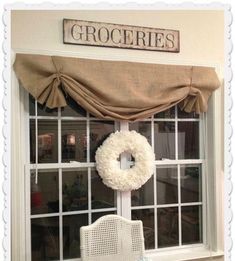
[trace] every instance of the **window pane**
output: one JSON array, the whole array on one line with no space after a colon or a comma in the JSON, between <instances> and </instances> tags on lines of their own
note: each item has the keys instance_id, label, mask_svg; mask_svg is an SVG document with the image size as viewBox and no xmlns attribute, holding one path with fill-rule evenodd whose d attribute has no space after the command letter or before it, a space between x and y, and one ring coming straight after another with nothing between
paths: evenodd
<instances>
[{"instance_id":1,"label":"window pane","mask_svg":"<svg viewBox=\"0 0 235 261\"><path fill-rule=\"evenodd\" d=\"M35 130L35 120L32 120L31 118L30 123L30 163L35 163L36 157L36 143L35 138L36 140L35 133L36 133Z\"/></svg>"},{"instance_id":2,"label":"window pane","mask_svg":"<svg viewBox=\"0 0 235 261\"><path fill-rule=\"evenodd\" d=\"M33 96L29 94L29 115L31 116L35 116L35 100Z\"/></svg>"},{"instance_id":3,"label":"window pane","mask_svg":"<svg viewBox=\"0 0 235 261\"><path fill-rule=\"evenodd\" d=\"M103 216L112 214L116 214L116 211L111 211L107 212L104 212L92 213L92 223L96 221L98 219Z\"/></svg>"},{"instance_id":4,"label":"window pane","mask_svg":"<svg viewBox=\"0 0 235 261\"><path fill-rule=\"evenodd\" d=\"M58 125L57 121L53 120L38 120L38 162L41 163L53 163L58 162Z\"/></svg>"},{"instance_id":5,"label":"window pane","mask_svg":"<svg viewBox=\"0 0 235 261\"><path fill-rule=\"evenodd\" d=\"M31 222L31 241L32 257L32 261L53 260L59 260L59 218L57 217L50 217L48 218L42 218L32 219Z\"/></svg>"},{"instance_id":6,"label":"window pane","mask_svg":"<svg viewBox=\"0 0 235 261\"><path fill-rule=\"evenodd\" d=\"M202 243L202 210L201 206L188 206L184 207L181 207L182 228L182 242L183 244Z\"/></svg>"},{"instance_id":7,"label":"window pane","mask_svg":"<svg viewBox=\"0 0 235 261\"><path fill-rule=\"evenodd\" d=\"M156 157L157 160L166 159L175 159L175 123L173 122L155 122L154 125L154 144L155 142L154 149Z\"/></svg>"},{"instance_id":8,"label":"window pane","mask_svg":"<svg viewBox=\"0 0 235 261\"><path fill-rule=\"evenodd\" d=\"M157 168L157 204L168 204L177 203L178 201L178 182L177 167L175 166L170 166L166 167L161 167Z\"/></svg>"},{"instance_id":9,"label":"window pane","mask_svg":"<svg viewBox=\"0 0 235 261\"><path fill-rule=\"evenodd\" d=\"M142 135L146 137L150 145L151 143L151 123L149 122L137 122L133 123L130 123L129 126L129 130L134 130Z\"/></svg>"},{"instance_id":10,"label":"window pane","mask_svg":"<svg viewBox=\"0 0 235 261\"><path fill-rule=\"evenodd\" d=\"M72 98L68 97L66 100L66 101L68 105L64 107L61 108L61 115L62 117L66 116L73 117L86 117L86 111L73 100Z\"/></svg>"},{"instance_id":11,"label":"window pane","mask_svg":"<svg viewBox=\"0 0 235 261\"><path fill-rule=\"evenodd\" d=\"M90 124L90 161L93 162L95 161L95 154L97 149L110 134L110 133L114 132L114 122L112 121L100 121L94 122L96 121L91 121Z\"/></svg>"},{"instance_id":12,"label":"window pane","mask_svg":"<svg viewBox=\"0 0 235 261\"><path fill-rule=\"evenodd\" d=\"M68 162L73 161L86 162L87 160L87 142L86 121L67 121L67 120L61 122L62 135L62 162Z\"/></svg>"},{"instance_id":13,"label":"window pane","mask_svg":"<svg viewBox=\"0 0 235 261\"><path fill-rule=\"evenodd\" d=\"M88 215L86 214L79 214L81 215L77 215L65 216L63 218L63 255L64 259L69 259L76 258L80 257L80 227L88 225Z\"/></svg>"},{"instance_id":14,"label":"window pane","mask_svg":"<svg viewBox=\"0 0 235 261\"><path fill-rule=\"evenodd\" d=\"M179 159L198 159L199 157L199 122L178 122L178 155Z\"/></svg>"},{"instance_id":15,"label":"window pane","mask_svg":"<svg viewBox=\"0 0 235 261\"><path fill-rule=\"evenodd\" d=\"M62 192L63 194L63 211L70 211L83 210L88 209L88 174L87 169L83 168L85 169L71 170L63 170L62 180L63 188Z\"/></svg>"},{"instance_id":16,"label":"window pane","mask_svg":"<svg viewBox=\"0 0 235 261\"><path fill-rule=\"evenodd\" d=\"M93 170L92 169L91 176L91 192L92 208L94 209L111 208L116 207L116 192L110 188L103 184L101 177L99 176L97 171Z\"/></svg>"},{"instance_id":17,"label":"window pane","mask_svg":"<svg viewBox=\"0 0 235 261\"><path fill-rule=\"evenodd\" d=\"M59 193L58 176L58 172L56 171L45 170L41 171L38 171L38 177L37 179L38 181L36 185L36 176L35 171L31 172L31 214L37 214L48 213L59 212Z\"/></svg>"},{"instance_id":18,"label":"window pane","mask_svg":"<svg viewBox=\"0 0 235 261\"><path fill-rule=\"evenodd\" d=\"M45 106L47 105L42 105L38 103L37 104L37 115L40 116L58 116L58 110L56 107L55 109L51 109L47 107Z\"/></svg>"},{"instance_id":19,"label":"window pane","mask_svg":"<svg viewBox=\"0 0 235 261\"><path fill-rule=\"evenodd\" d=\"M167 208L160 208L156 211L158 211L158 218L157 216L158 224L158 246L159 248L166 247L175 246L179 244L179 240L178 235L179 231L178 230L178 208L176 207L171 207Z\"/></svg>"},{"instance_id":20,"label":"window pane","mask_svg":"<svg viewBox=\"0 0 235 261\"><path fill-rule=\"evenodd\" d=\"M171 107L171 108L159 113L155 114L154 117L155 118L175 118L175 106Z\"/></svg>"},{"instance_id":21,"label":"window pane","mask_svg":"<svg viewBox=\"0 0 235 261\"><path fill-rule=\"evenodd\" d=\"M177 107L178 111L178 118L199 118L199 114L198 114L194 112L188 113L183 110L181 110L179 106Z\"/></svg>"},{"instance_id":22,"label":"window pane","mask_svg":"<svg viewBox=\"0 0 235 261\"><path fill-rule=\"evenodd\" d=\"M143 224L144 235L145 243L145 249L154 249L155 247L155 241L154 222L154 209L141 209L139 210L132 210L132 220L142 220Z\"/></svg>"},{"instance_id":23,"label":"window pane","mask_svg":"<svg viewBox=\"0 0 235 261\"><path fill-rule=\"evenodd\" d=\"M137 190L133 190L131 193L131 202L132 206L138 206L153 205L154 203L154 192L153 183L154 185L153 179L153 175L142 187Z\"/></svg>"},{"instance_id":24,"label":"window pane","mask_svg":"<svg viewBox=\"0 0 235 261\"><path fill-rule=\"evenodd\" d=\"M180 170L181 180L181 200L183 203L188 202L197 202L202 200L201 177L201 170L200 166L190 165L189 166L185 165L181 166Z\"/></svg>"}]
</instances>

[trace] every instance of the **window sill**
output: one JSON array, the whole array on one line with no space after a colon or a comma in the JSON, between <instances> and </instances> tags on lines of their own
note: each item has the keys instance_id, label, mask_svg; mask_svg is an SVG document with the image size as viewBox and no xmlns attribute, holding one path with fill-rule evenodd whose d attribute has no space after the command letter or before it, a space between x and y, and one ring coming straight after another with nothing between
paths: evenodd
<instances>
[{"instance_id":1,"label":"window sill","mask_svg":"<svg viewBox=\"0 0 235 261\"><path fill-rule=\"evenodd\" d=\"M152 261L184 261L195 260L213 257L221 257L225 254L224 253L223 251L211 251L207 249L204 247L195 247L191 248L186 248L171 250L165 250L157 252L153 252L147 251L146 256L148 258Z\"/></svg>"}]
</instances>

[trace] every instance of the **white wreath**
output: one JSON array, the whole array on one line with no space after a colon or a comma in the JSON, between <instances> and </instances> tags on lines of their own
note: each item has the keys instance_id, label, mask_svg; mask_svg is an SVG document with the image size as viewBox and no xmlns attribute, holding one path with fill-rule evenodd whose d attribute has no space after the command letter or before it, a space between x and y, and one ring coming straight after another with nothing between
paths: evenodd
<instances>
[{"instance_id":1,"label":"white wreath","mask_svg":"<svg viewBox=\"0 0 235 261\"><path fill-rule=\"evenodd\" d=\"M97 150L95 158L96 158L96 168L103 181L104 184L116 190L125 191L135 190L140 188L152 175L154 171L154 164L155 156L151 147L146 138L135 131L117 131L109 136ZM120 163L118 160L119 155L124 152L129 152L134 157L135 163L133 167L128 169L120 169Z\"/></svg>"}]
</instances>

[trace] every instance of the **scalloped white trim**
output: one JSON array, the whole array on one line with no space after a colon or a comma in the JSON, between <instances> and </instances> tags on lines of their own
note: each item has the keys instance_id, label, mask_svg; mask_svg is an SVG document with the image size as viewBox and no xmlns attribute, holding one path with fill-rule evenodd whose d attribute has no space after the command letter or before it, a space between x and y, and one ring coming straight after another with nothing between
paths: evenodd
<instances>
[{"instance_id":1,"label":"scalloped white trim","mask_svg":"<svg viewBox=\"0 0 235 261\"><path fill-rule=\"evenodd\" d=\"M154 164L155 156L152 148L145 137L135 131L118 131L111 134L96 151L96 168L103 181L104 184L111 188L115 190L124 191L129 191L139 189L152 175L154 171ZM135 160L135 164L132 168L128 169L122 169L118 166L120 165L118 159L119 155L124 152L128 152L134 156Z\"/></svg>"},{"instance_id":2,"label":"scalloped white trim","mask_svg":"<svg viewBox=\"0 0 235 261\"><path fill-rule=\"evenodd\" d=\"M227 100L225 103L225 155L225 190L224 194L225 198L225 243L225 253L226 261L231 260L232 241L231 234L232 213L231 204L232 182L231 172L232 168L231 140L232 136L231 115L232 108L231 85L232 78L231 59L232 46L231 33L232 16L231 9L231 5L218 2L204 3L184 2L177 4L168 4L164 2L155 2L142 4L133 1L128 3L124 3L120 1L120 4L112 4L109 2L102 2L86 4L79 2L71 2L72 3L61 4L57 4L50 2L44 2L40 4L28 4L21 2L17 2L13 4L9 4L5 5L2 17L2 21L4 28L4 36L2 49L4 54L4 69L2 73L2 77L4 84L4 88L2 88L3 96L2 106L4 114L4 130L2 133L2 137L4 140L4 146L2 163L4 171L4 179L2 192L4 195L4 209L2 217L4 224L4 233L2 241L2 245L4 253L4 260L11 260L10 235L11 235L10 228L10 188L10 139L9 135L10 125L10 107L9 98L11 89L10 87L11 77L10 79L11 62L9 61L10 53L10 10L72 10L76 9L85 10L108 10L112 9L127 10L157 10L162 9L168 10L203 9L225 10L225 39L226 43L225 52L225 57L226 61L225 66L225 96Z\"/></svg>"},{"instance_id":3,"label":"scalloped white trim","mask_svg":"<svg viewBox=\"0 0 235 261\"><path fill-rule=\"evenodd\" d=\"M224 17L225 41L225 54L224 83L224 100L225 104L224 111L224 143L225 153L224 165L225 169L224 190L224 204L225 218L224 222L225 228L224 232L225 244L224 243L225 260L228 261L234 260L234 253L232 257L231 249L232 251L233 241L231 235L231 230L232 224L233 214L231 206L231 196L233 188L231 178L231 169L233 160L231 152L231 143L232 131L231 118L232 102L233 104L231 93L232 70L231 63L231 55L233 46L231 38L231 28L232 20L231 5L224 5Z\"/></svg>"}]
</instances>

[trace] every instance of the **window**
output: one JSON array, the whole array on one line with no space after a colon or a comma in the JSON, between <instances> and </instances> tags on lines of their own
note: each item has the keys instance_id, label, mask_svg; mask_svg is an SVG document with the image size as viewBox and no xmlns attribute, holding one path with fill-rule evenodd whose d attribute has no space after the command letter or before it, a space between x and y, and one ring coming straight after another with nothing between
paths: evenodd
<instances>
[{"instance_id":1,"label":"window","mask_svg":"<svg viewBox=\"0 0 235 261\"><path fill-rule=\"evenodd\" d=\"M107 214L116 213L128 218L139 219L143 221L146 250L153 251L171 247L178 248L205 243L206 234L204 213L205 201L203 193L204 167L202 139L202 120L194 113L188 114L183 112L176 106L145 120L128 124L110 121L99 120L90 115L72 101L68 100L69 106L58 110L49 110L38 104L29 96L30 161L26 175L28 200L27 217L31 257L31 261L44 260L66 260L80 257L80 244L79 231L80 227L91 223L100 217ZM154 149L156 157L156 167L153 175L148 182L138 190L124 193L116 192L104 185L95 169L95 151L109 134L119 129L125 129L134 130L145 136ZM127 154L123 154L120 158L126 162L125 167L131 167L134 163L134 159Z\"/></svg>"},{"instance_id":2,"label":"window","mask_svg":"<svg viewBox=\"0 0 235 261\"><path fill-rule=\"evenodd\" d=\"M80 242L79 231L80 227L91 223L101 216L106 214L117 213L117 193L104 185L101 180L95 169L94 158L96 149L109 134L116 129L114 121L103 121L95 119L89 115L81 108L69 100L70 106L63 109L49 110L39 105L30 97L29 102L30 150L30 159L29 170L27 179L28 183L28 194L30 191L30 205L28 205L29 223L29 233L31 240L31 260L62 260L76 258L80 257Z\"/></svg>"}]
</instances>

